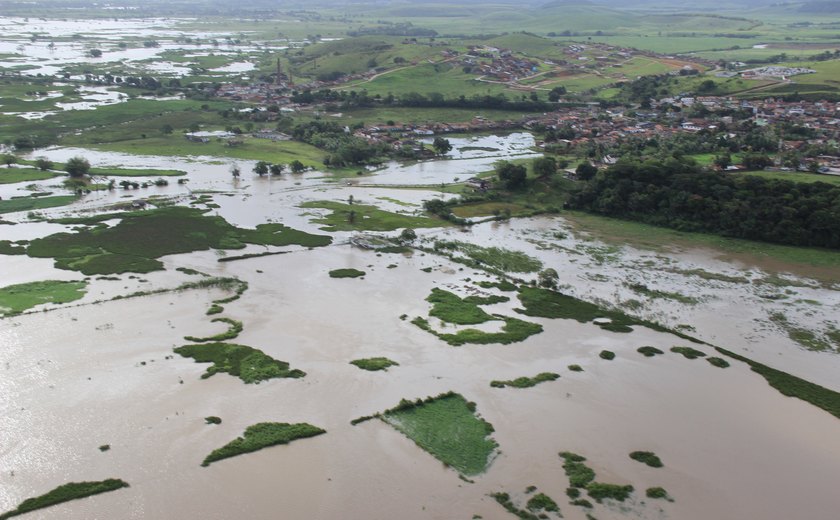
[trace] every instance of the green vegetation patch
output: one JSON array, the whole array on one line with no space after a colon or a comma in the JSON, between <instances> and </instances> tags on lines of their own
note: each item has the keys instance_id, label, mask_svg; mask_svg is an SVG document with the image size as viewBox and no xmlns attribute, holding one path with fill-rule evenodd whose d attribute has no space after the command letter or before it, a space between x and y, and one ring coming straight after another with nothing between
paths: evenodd
<instances>
[{"instance_id":1,"label":"green vegetation patch","mask_svg":"<svg viewBox=\"0 0 840 520\"><path fill-rule=\"evenodd\" d=\"M594 499L599 503L608 498L621 502L627 499L634 490L633 485L621 485L595 482L591 482L587 487L587 491L590 497Z\"/></svg>"},{"instance_id":2,"label":"green vegetation patch","mask_svg":"<svg viewBox=\"0 0 840 520\"><path fill-rule=\"evenodd\" d=\"M564 461L563 467L572 487L575 488L584 488L595 479L595 472L585 464L586 458L580 455L570 452L561 452L559 455Z\"/></svg>"},{"instance_id":3,"label":"green vegetation patch","mask_svg":"<svg viewBox=\"0 0 840 520\"><path fill-rule=\"evenodd\" d=\"M102 481L80 482L73 482L62 485L42 495L24 500L15 510L0 514L0 520L3 520L65 502L115 490L130 486L121 479L107 479Z\"/></svg>"},{"instance_id":4,"label":"green vegetation patch","mask_svg":"<svg viewBox=\"0 0 840 520\"><path fill-rule=\"evenodd\" d=\"M670 292L652 289L643 284L636 283L634 284L626 284L629 288L638 294L644 295L652 299L669 299L683 303L692 305L696 304L700 301L696 298L680 294L681 293Z\"/></svg>"},{"instance_id":5,"label":"green vegetation patch","mask_svg":"<svg viewBox=\"0 0 840 520\"><path fill-rule=\"evenodd\" d=\"M653 499L663 499L667 500L672 501L669 496L667 492L664 488L660 487L651 487L646 490L646 497Z\"/></svg>"},{"instance_id":6,"label":"green vegetation patch","mask_svg":"<svg viewBox=\"0 0 840 520\"><path fill-rule=\"evenodd\" d=\"M834 350L833 343L840 348L840 342L834 341L830 329L827 333L799 327L789 321L783 313L775 312L770 315L770 320L781 328L788 336L792 340L801 346L812 351L830 351ZM786 285L793 285L786 281L782 281Z\"/></svg>"},{"instance_id":7,"label":"green vegetation patch","mask_svg":"<svg viewBox=\"0 0 840 520\"><path fill-rule=\"evenodd\" d=\"M727 368L731 365L727 361L719 357L709 357L705 359L713 366L720 368Z\"/></svg>"},{"instance_id":8,"label":"green vegetation patch","mask_svg":"<svg viewBox=\"0 0 840 520\"><path fill-rule=\"evenodd\" d=\"M300 378L306 375L303 371L296 369L290 369L289 363L274 359L257 349L242 345L227 343L208 343L199 345L187 345L175 348L175 352L185 357L193 358L197 363L213 363L201 377L205 379L222 372L238 377L247 384L259 382L275 378Z\"/></svg>"},{"instance_id":9,"label":"green vegetation patch","mask_svg":"<svg viewBox=\"0 0 840 520\"><path fill-rule=\"evenodd\" d=\"M202 337L186 336L184 339L195 342L216 342L228 340L236 338L243 331L243 325L241 321L223 317L213 319L212 322L218 322L227 323L229 326L228 330L222 333L207 337L201 338Z\"/></svg>"},{"instance_id":10,"label":"green vegetation patch","mask_svg":"<svg viewBox=\"0 0 840 520\"><path fill-rule=\"evenodd\" d=\"M22 182L30 182L49 179L50 178L61 175L61 173L52 171L45 171L34 168L2 168L0 171L0 184L8 184Z\"/></svg>"},{"instance_id":11,"label":"green vegetation patch","mask_svg":"<svg viewBox=\"0 0 840 520\"><path fill-rule=\"evenodd\" d=\"M332 212L321 218L314 219L313 222L325 225L321 229L332 232L360 230L373 231L391 231L402 228L425 228L440 227L450 225L444 221L420 216L384 211L374 206L358 204L350 204L332 201L311 201L301 204L301 208L317 208L330 210Z\"/></svg>"},{"instance_id":12,"label":"green vegetation patch","mask_svg":"<svg viewBox=\"0 0 840 520\"><path fill-rule=\"evenodd\" d=\"M0 254L7 255L22 255L26 253L26 248L19 244L14 243L8 240L0 240Z\"/></svg>"},{"instance_id":13,"label":"green vegetation patch","mask_svg":"<svg viewBox=\"0 0 840 520\"><path fill-rule=\"evenodd\" d=\"M459 346L467 343L476 344L489 344L496 343L507 344L523 341L529 337L542 331L543 326L497 314L490 315L478 306L505 301L504 297L494 296L472 296L461 298L453 293L435 287L427 300L434 305L430 311L430 316L435 316L444 322L459 325L472 325L484 323L491 321L503 321L504 323L500 332L488 332L477 329L465 329L452 333L446 333L434 330L426 319L418 316L411 322L424 330L433 334L453 346Z\"/></svg>"},{"instance_id":14,"label":"green vegetation patch","mask_svg":"<svg viewBox=\"0 0 840 520\"><path fill-rule=\"evenodd\" d=\"M95 167L90 169L90 175L95 176L133 177L156 177L179 176L184 176L186 172L179 170L144 169L109 168L97 168Z\"/></svg>"},{"instance_id":15,"label":"green vegetation patch","mask_svg":"<svg viewBox=\"0 0 840 520\"><path fill-rule=\"evenodd\" d=\"M77 200L76 195L63 195L61 196L46 196L36 197L32 196L5 200L0 200L0 214L45 209L67 205Z\"/></svg>"},{"instance_id":16,"label":"green vegetation patch","mask_svg":"<svg viewBox=\"0 0 840 520\"><path fill-rule=\"evenodd\" d=\"M222 423L222 419L220 417L216 416L207 416L209 417L205 417L205 424L212 425L210 424L217 425Z\"/></svg>"},{"instance_id":17,"label":"green vegetation patch","mask_svg":"<svg viewBox=\"0 0 840 520\"><path fill-rule=\"evenodd\" d=\"M537 493L528 500L526 507L531 511L538 512L536 511L558 512L560 511L556 502L549 496L543 493Z\"/></svg>"},{"instance_id":18,"label":"green vegetation patch","mask_svg":"<svg viewBox=\"0 0 840 520\"><path fill-rule=\"evenodd\" d=\"M665 353L657 348L650 346L644 346L637 349L637 352L641 353L644 357L653 357L657 355L661 355Z\"/></svg>"},{"instance_id":19,"label":"green vegetation patch","mask_svg":"<svg viewBox=\"0 0 840 520\"><path fill-rule=\"evenodd\" d=\"M840 419L840 393L762 364L722 348L715 347L718 352L729 357L747 363L753 371L764 377L769 384L784 395L798 398L824 410Z\"/></svg>"},{"instance_id":20,"label":"green vegetation patch","mask_svg":"<svg viewBox=\"0 0 840 520\"><path fill-rule=\"evenodd\" d=\"M485 289L496 288L504 292L512 292L517 290L518 288L516 285L506 280L500 280L497 282L483 281L479 281L475 282L476 285Z\"/></svg>"},{"instance_id":21,"label":"green vegetation patch","mask_svg":"<svg viewBox=\"0 0 840 520\"><path fill-rule=\"evenodd\" d=\"M664 466L661 460L655 453L647 451L634 451L629 454L630 458L654 468L660 468Z\"/></svg>"},{"instance_id":22,"label":"green vegetation patch","mask_svg":"<svg viewBox=\"0 0 840 520\"><path fill-rule=\"evenodd\" d=\"M450 323L462 325L470 325L483 323L497 319L480 308L478 303L472 303L476 300L468 301L452 293L438 288L433 288L431 294L425 299L434 305L428 314L439 318L443 321Z\"/></svg>"},{"instance_id":23,"label":"green vegetation patch","mask_svg":"<svg viewBox=\"0 0 840 520\"><path fill-rule=\"evenodd\" d=\"M384 357L376 357L372 358L365 358L352 361L349 363L361 369L369 371L375 371L386 370L392 366L399 366L399 363L396 362Z\"/></svg>"},{"instance_id":24,"label":"green vegetation patch","mask_svg":"<svg viewBox=\"0 0 840 520\"><path fill-rule=\"evenodd\" d=\"M504 492L496 492L489 495L510 513L516 516L522 520L540 520L539 516L527 510L518 508L513 502L509 494Z\"/></svg>"},{"instance_id":25,"label":"green vegetation patch","mask_svg":"<svg viewBox=\"0 0 840 520\"><path fill-rule=\"evenodd\" d=\"M214 462L246 453L254 452L267 447L289 443L294 440L311 437L326 433L323 429L304 423L291 424L287 423L275 423L267 422L253 425L248 427L242 436L234 440L222 447L211 452L201 464L205 467Z\"/></svg>"},{"instance_id":26,"label":"green vegetation patch","mask_svg":"<svg viewBox=\"0 0 840 520\"><path fill-rule=\"evenodd\" d=\"M466 344L508 344L523 341L533 335L540 333L543 329L541 325L499 315L494 315L505 322L500 332L487 332L476 329L464 329L455 333L443 333L433 330L427 320L421 317L416 317L411 323L435 335L453 346L460 346Z\"/></svg>"},{"instance_id":27,"label":"green vegetation patch","mask_svg":"<svg viewBox=\"0 0 840 520\"><path fill-rule=\"evenodd\" d=\"M496 269L506 273L530 273L539 271L543 266L542 262L522 252L494 247L485 247L459 241L436 241L434 245L435 252L449 254L457 252L462 254L472 261L468 265L481 268L488 267Z\"/></svg>"},{"instance_id":28,"label":"green vegetation patch","mask_svg":"<svg viewBox=\"0 0 840 520\"><path fill-rule=\"evenodd\" d=\"M0 288L0 315L16 314L32 308L38 305L48 303L61 304L71 302L82 298L86 292L87 282L81 281L63 281L47 280L13 285Z\"/></svg>"},{"instance_id":29,"label":"green vegetation patch","mask_svg":"<svg viewBox=\"0 0 840 520\"><path fill-rule=\"evenodd\" d=\"M677 346L673 346L670 350L675 353L681 354L688 359L692 360L700 357L704 357L707 355L705 353L696 349L689 347Z\"/></svg>"},{"instance_id":30,"label":"green vegetation patch","mask_svg":"<svg viewBox=\"0 0 840 520\"><path fill-rule=\"evenodd\" d=\"M580 455L570 452L560 452L560 456L564 461L563 467L572 487L567 490L567 495L571 498L579 497L579 492L574 491L574 488L586 489L590 497L600 503L604 498L611 498L623 502L633 491L633 486L609 484L595 482L595 472L585 464L586 458ZM591 507L591 503L587 505L582 502L578 504L587 507Z\"/></svg>"},{"instance_id":31,"label":"green vegetation patch","mask_svg":"<svg viewBox=\"0 0 840 520\"><path fill-rule=\"evenodd\" d=\"M356 278L364 276L367 272L351 268L344 268L342 269L337 269L329 271L329 276L332 278Z\"/></svg>"},{"instance_id":32,"label":"green vegetation patch","mask_svg":"<svg viewBox=\"0 0 840 520\"><path fill-rule=\"evenodd\" d=\"M599 357L602 359L607 360L613 360L616 356L614 352L606 350L604 350L599 353Z\"/></svg>"},{"instance_id":33,"label":"green vegetation patch","mask_svg":"<svg viewBox=\"0 0 840 520\"><path fill-rule=\"evenodd\" d=\"M520 377L513 380L505 381L501 381L497 380L491 381L490 386L496 388L504 388L508 386L516 388L529 388L541 383L550 381L554 381L560 378L560 375L552 372L544 372L532 377Z\"/></svg>"},{"instance_id":34,"label":"green vegetation patch","mask_svg":"<svg viewBox=\"0 0 840 520\"><path fill-rule=\"evenodd\" d=\"M146 272L162 269L163 265L157 259L162 256L211 249L239 249L248 244L284 246L293 244L310 247L329 245L332 239L328 236L312 235L277 224L262 224L253 229L236 228L219 216L207 216L199 209L173 206L149 211L126 213L116 226L80 230L73 233L60 233L33 240L27 250L27 254L32 257L56 259L56 267L65 269L76 270L88 275L101 274L120 274L126 272Z\"/></svg>"},{"instance_id":35,"label":"green vegetation patch","mask_svg":"<svg viewBox=\"0 0 840 520\"><path fill-rule=\"evenodd\" d=\"M598 318L608 318L611 322L599 324L601 328L615 332L632 332L630 325L639 323L634 319L622 313L602 309L596 305L558 292L540 288L530 287L521 287L518 296L524 308L515 310L523 315L556 319L573 319L582 323L590 322Z\"/></svg>"},{"instance_id":36,"label":"green vegetation patch","mask_svg":"<svg viewBox=\"0 0 840 520\"><path fill-rule=\"evenodd\" d=\"M485 471L498 446L490 436L494 430L491 424L476 415L474 403L467 402L461 395L449 392L438 396L416 401L402 400L398 406L381 414L380 418L411 439L420 447L447 465L452 467L464 475L475 475Z\"/></svg>"}]
</instances>

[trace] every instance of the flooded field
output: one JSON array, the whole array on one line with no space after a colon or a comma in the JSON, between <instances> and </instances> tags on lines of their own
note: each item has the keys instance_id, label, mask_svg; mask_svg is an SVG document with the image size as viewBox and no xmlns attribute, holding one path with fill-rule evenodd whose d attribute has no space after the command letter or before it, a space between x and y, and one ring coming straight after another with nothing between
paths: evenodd
<instances>
[{"instance_id":1,"label":"flooded field","mask_svg":"<svg viewBox=\"0 0 840 520\"><path fill-rule=\"evenodd\" d=\"M601 482L634 486L629 500L596 502L590 513L600 519L743 519L833 518L840 504L833 489L840 476L840 419L804 401L784 396L739 360L723 369L669 350L689 346L714 357L714 348L636 324L630 333L610 332L588 321L520 316L517 294L475 285L496 277L433 252L436 240L519 251L558 273L561 292L651 321L835 390L840 358L835 351L810 351L792 339L789 328L830 331L840 310L840 286L806 265L777 263L715 249L664 244L654 249L584 229L562 215L417 230L416 248L407 253L381 253L351 246L355 232L335 231L328 247L250 245L240 250L209 250L163 256L164 271L104 277L55 268L53 258L0 255L3 286L46 280L88 280L85 297L65 305L50 304L0 320L0 439L0 512L69 481L122 478L130 488L39 510L32 519L159 518L505 518L506 512L489 494L503 492L524 509L530 485L556 500L565 519L585 519L589 509L569 504L561 451L582 454ZM314 220L330 212L300 205L318 201L372 206L412 217L440 186L488 170L496 159L527 156L534 139L525 133L457 140L450 158L407 166L396 164L348 183L316 172L262 179L250 173L253 162L239 161L244 176L232 179L229 164L212 157L170 158L57 147L37 152L57 162L82 153L96 166L172 169L186 171L187 184L93 193L68 206L37 211L40 219L94 214L117 203L158 196L184 206L193 203L243 229L274 221L311 234L326 234ZM466 480L385 423L375 420L352 426L349 421L448 390L462 394L494 428L499 451L485 472ZM224 304L223 316L242 323L242 332L231 342L255 348L307 375L248 384L225 372L201 379L208 366L173 353L190 336L213 336L226 328L205 314L213 301L230 295L221 289L192 289L113 300L142 291L169 289L203 278L192 270L214 277L234 277L249 284L239 300ZM489 313L523 319L544 329L522 342L453 347L411 322L430 315L429 295L435 287L459 295L508 296L484 307ZM313 424L328 433L200 467L204 456L264 421ZM23 212L4 214L0 240L30 240L73 229L74 224L47 223ZM560 378L531 388L492 388L489 383L548 371ZM34 189L53 191L59 181L0 185L3 200ZM382 356L400 364L380 373L360 370L349 361ZM656 452L665 467L653 469L628 458L636 450ZM328 272L346 267L365 272L362 278L333 279ZM673 501L646 498L645 488L663 486ZM268 252L278 254L220 263L227 257ZM649 359L636 351L646 345L665 352ZM464 329L436 319L429 323L445 332ZM515 274L525 282L536 279L536 271ZM474 327L488 332L499 328L491 321ZM221 417L221 425L204 424L209 416ZM598 356L604 350L615 353L613 361Z\"/></svg>"},{"instance_id":2,"label":"flooded field","mask_svg":"<svg viewBox=\"0 0 840 520\"><path fill-rule=\"evenodd\" d=\"M79 69L86 68L128 74L147 73L175 77L190 73L189 62L199 57L211 56L222 61L223 65L212 68L208 73L222 77L253 70L265 51L276 51L303 45L303 41L287 41L280 44L248 39L249 34L240 32L182 30L180 26L194 22L189 19L143 19L55 20L0 17L0 31L5 36L0 44L0 70L13 71L32 76L68 74L77 78L84 78ZM93 48L101 52L92 54Z\"/></svg>"}]
</instances>

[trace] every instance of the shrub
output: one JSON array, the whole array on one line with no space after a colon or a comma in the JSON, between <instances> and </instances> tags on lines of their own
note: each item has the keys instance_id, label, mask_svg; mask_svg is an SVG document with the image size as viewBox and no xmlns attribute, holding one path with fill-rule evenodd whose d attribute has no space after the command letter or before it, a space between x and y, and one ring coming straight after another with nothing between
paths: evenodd
<instances>
[{"instance_id":1,"label":"shrub","mask_svg":"<svg viewBox=\"0 0 840 520\"><path fill-rule=\"evenodd\" d=\"M651 467L658 468L663 467L663 463L661 461L659 457L652 452L644 451L635 451L629 454L630 458L637 461L645 464Z\"/></svg>"},{"instance_id":2,"label":"shrub","mask_svg":"<svg viewBox=\"0 0 840 520\"><path fill-rule=\"evenodd\" d=\"M657 348L650 346L644 346L637 349L637 351L646 357L653 357L657 355L661 355L665 353Z\"/></svg>"}]
</instances>

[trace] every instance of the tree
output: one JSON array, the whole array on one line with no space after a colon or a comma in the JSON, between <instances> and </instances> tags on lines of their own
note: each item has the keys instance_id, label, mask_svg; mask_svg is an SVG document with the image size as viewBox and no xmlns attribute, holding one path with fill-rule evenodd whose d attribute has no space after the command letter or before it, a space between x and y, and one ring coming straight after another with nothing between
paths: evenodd
<instances>
[{"instance_id":1,"label":"tree","mask_svg":"<svg viewBox=\"0 0 840 520\"><path fill-rule=\"evenodd\" d=\"M432 145L435 151L438 155L442 155L447 153L452 150L452 146L449 141L450 140L440 137L435 137Z\"/></svg>"},{"instance_id":2,"label":"tree","mask_svg":"<svg viewBox=\"0 0 840 520\"><path fill-rule=\"evenodd\" d=\"M78 178L83 177L89 173L90 169L90 164L88 160L80 156L76 156L69 159L65 165L65 171L73 178Z\"/></svg>"},{"instance_id":3,"label":"tree","mask_svg":"<svg viewBox=\"0 0 840 520\"><path fill-rule=\"evenodd\" d=\"M260 176L266 175L269 171L269 163L262 161L258 161L253 168L254 173Z\"/></svg>"},{"instance_id":4,"label":"tree","mask_svg":"<svg viewBox=\"0 0 840 520\"><path fill-rule=\"evenodd\" d=\"M743 163L745 167L749 170L762 170L767 167L773 164L773 162L767 155L759 154L748 154L743 157Z\"/></svg>"},{"instance_id":5,"label":"tree","mask_svg":"<svg viewBox=\"0 0 840 520\"><path fill-rule=\"evenodd\" d=\"M233 164L232 166L231 164L230 171L231 173L234 178L239 178L241 173L241 171L238 165L237 164Z\"/></svg>"},{"instance_id":6,"label":"tree","mask_svg":"<svg viewBox=\"0 0 840 520\"><path fill-rule=\"evenodd\" d=\"M174 130L173 126L172 125L167 123L168 124L164 124L161 128L161 132L164 134L171 134Z\"/></svg>"},{"instance_id":7,"label":"tree","mask_svg":"<svg viewBox=\"0 0 840 520\"><path fill-rule=\"evenodd\" d=\"M44 171L52 169L54 165L52 161L44 157L40 157L36 159L35 164L36 167L41 170Z\"/></svg>"},{"instance_id":8,"label":"tree","mask_svg":"<svg viewBox=\"0 0 840 520\"><path fill-rule=\"evenodd\" d=\"M511 163L507 161L502 161L495 166L497 174L500 180L504 182L506 189L515 190L525 185L527 173L525 166Z\"/></svg>"},{"instance_id":9,"label":"tree","mask_svg":"<svg viewBox=\"0 0 840 520\"><path fill-rule=\"evenodd\" d=\"M400 241L407 243L413 242L417 237L416 233L413 229L409 228L405 228L400 235Z\"/></svg>"},{"instance_id":10,"label":"tree","mask_svg":"<svg viewBox=\"0 0 840 520\"><path fill-rule=\"evenodd\" d=\"M589 180L595 177L599 169L586 161L578 165L576 169L576 176L581 180Z\"/></svg>"},{"instance_id":11,"label":"tree","mask_svg":"<svg viewBox=\"0 0 840 520\"><path fill-rule=\"evenodd\" d=\"M561 86L554 87L549 93L548 96L549 101L554 102L558 102L561 97L567 93L566 87Z\"/></svg>"},{"instance_id":12,"label":"tree","mask_svg":"<svg viewBox=\"0 0 840 520\"><path fill-rule=\"evenodd\" d=\"M728 153L726 153L715 157L714 162L715 165L722 169L726 169L728 167L732 164L732 156Z\"/></svg>"},{"instance_id":13,"label":"tree","mask_svg":"<svg viewBox=\"0 0 840 520\"><path fill-rule=\"evenodd\" d=\"M556 270L552 268L548 268L538 273L538 284L542 287L550 289L557 289L559 280L559 276Z\"/></svg>"},{"instance_id":14,"label":"tree","mask_svg":"<svg viewBox=\"0 0 840 520\"><path fill-rule=\"evenodd\" d=\"M348 205L353 205L354 201L354 197L352 194L348 196Z\"/></svg>"},{"instance_id":15,"label":"tree","mask_svg":"<svg viewBox=\"0 0 840 520\"><path fill-rule=\"evenodd\" d=\"M102 51L99 49L91 49L89 52L90 56L96 58L101 57L102 55Z\"/></svg>"},{"instance_id":16,"label":"tree","mask_svg":"<svg viewBox=\"0 0 840 520\"><path fill-rule=\"evenodd\" d=\"M545 179L553 175L557 172L557 161L552 157L541 157L533 160L532 165L534 173L540 178Z\"/></svg>"},{"instance_id":17,"label":"tree","mask_svg":"<svg viewBox=\"0 0 840 520\"><path fill-rule=\"evenodd\" d=\"M281 175L285 167L283 164L276 163L278 164L270 164L269 168L271 175Z\"/></svg>"},{"instance_id":18,"label":"tree","mask_svg":"<svg viewBox=\"0 0 840 520\"><path fill-rule=\"evenodd\" d=\"M7 154L3 154L2 159L3 163L9 168L18 161L16 156L12 154L6 153Z\"/></svg>"},{"instance_id":19,"label":"tree","mask_svg":"<svg viewBox=\"0 0 840 520\"><path fill-rule=\"evenodd\" d=\"M298 160L295 160L290 163L291 172L295 173L299 173L303 172L306 168L306 166Z\"/></svg>"}]
</instances>

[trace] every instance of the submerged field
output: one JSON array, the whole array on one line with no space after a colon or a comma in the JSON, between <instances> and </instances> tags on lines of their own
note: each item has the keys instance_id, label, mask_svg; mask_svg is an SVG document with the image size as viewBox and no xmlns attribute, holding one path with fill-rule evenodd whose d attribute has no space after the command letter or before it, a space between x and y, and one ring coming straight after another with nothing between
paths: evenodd
<instances>
[{"instance_id":1,"label":"submerged field","mask_svg":"<svg viewBox=\"0 0 840 520\"><path fill-rule=\"evenodd\" d=\"M283 181L231 180L223 167L179 163L194 184L215 191L175 200L188 205L129 212L73 212L90 201L51 210L33 223L20 212L8 216L18 222L0 260L17 284L53 280L77 291L79 273L55 268L55 257L72 266L91 261L83 237L99 237L104 274L90 276L84 293L44 295L58 310L35 312L16 302L23 314L1 320L2 360L13 370L0 389L16 398L5 402L5 435L20 447L1 458L17 477L0 492L0 509L10 511L27 498L69 482L118 476L132 487L43 509L44 518L87 518L105 511L117 518L132 514L126 495L156 517L171 518L176 493L179 514L208 516L240 510L262 519L281 506L295 516L321 518L378 514L415 518L480 515L489 518L554 502L566 518L624 518L628 507L641 518L653 518L661 509L678 518L785 517L806 508L818 518L836 507L829 488L839 472L829 440L839 433L833 378L837 354L807 350L795 330L811 330L830 345L840 297L828 274L836 266L836 254L757 246L743 241L716 242L648 227L573 214L482 223L465 232L420 215L415 209L430 191L334 184L314 173ZM368 235L397 238L400 222L418 227L416 240L392 252L359 249L347 242L361 225ZM559 451L584 454L596 478L575 498L564 499L569 482ZM115 273L124 260L111 254L160 262L156 271ZM528 286L548 266L559 271L559 292ZM57 416L75 425L59 434L42 434ZM282 445L295 424L316 437ZM665 466L655 469L627 455L653 453ZM382 490L374 504L362 494L359 482ZM400 400L449 395L409 409ZM287 425L262 432L248 428L269 422ZM238 490L233 498L212 492L218 485ZM378 414L384 419L350 425L351 420ZM187 241L166 238L182 227ZM217 275L240 279L244 284L216 281ZM488 498L490 493L507 493L504 503ZM755 474L756 460L772 469ZM181 187L161 188L171 198ZM710 433L706 421L722 425ZM809 446L828 446L817 455Z\"/></svg>"},{"instance_id":2,"label":"submerged field","mask_svg":"<svg viewBox=\"0 0 840 520\"><path fill-rule=\"evenodd\" d=\"M529 132L449 136L454 150L433 160L325 169L325 150L303 142L256 138L250 131L286 125L289 112L278 107L247 128L241 100L206 100L200 86L186 98L166 92L169 78L198 85L275 72L276 59L302 83L335 71L367 74L344 89L382 96L411 90L453 97L504 93L515 101L562 86L575 96L596 89L603 100L621 96L617 81L681 69L683 56L614 56L595 66L605 44L730 59L759 57L804 45L792 60L818 47L836 29L790 28L788 41L767 38L800 18L667 13L580 5L466 7L391 4L291 11L276 19L114 19L111 9L88 25L54 19L52 52L37 19L0 18L10 44L0 48L0 71L39 70L45 73L155 75L165 79L156 97L136 87L0 81L0 137L9 142L23 135L61 145L17 153L13 167L0 166L0 422L0 518L26 514L44 520L219 518L531 518L679 520L833 518L840 506L835 488L840 478L840 326L840 254L676 231L563 210L562 200L483 201L459 205L446 220L423 211L425 201L464 194L467 178L487 175L498 159L525 163L537 155L540 137ZM337 102L323 112L293 112L296 121L377 124L517 120L522 111L385 105L350 107ZM516 59L535 59L518 86L482 77L441 51L471 47L516 48ZM74 155L90 158L92 179L76 192L64 186L65 168ZM182 134L195 128L241 132L232 146L219 139L193 143ZM820 61L818 74L801 80L815 91L828 92L836 63ZM256 160L287 165L298 159L306 171L258 176ZM766 84L716 80L717 93L736 93ZM834 179L804 173L761 172L767 177L820 182ZM439 35L347 34L351 31L429 31ZM412 27L385 23L393 17L412 20ZM490 27L499 34L465 37ZM703 81L689 76L679 88ZM772 48L751 47L766 38ZM104 54L91 56L94 40ZM585 45L579 57L568 46ZM552 213L534 214L552 202Z\"/></svg>"}]
</instances>

